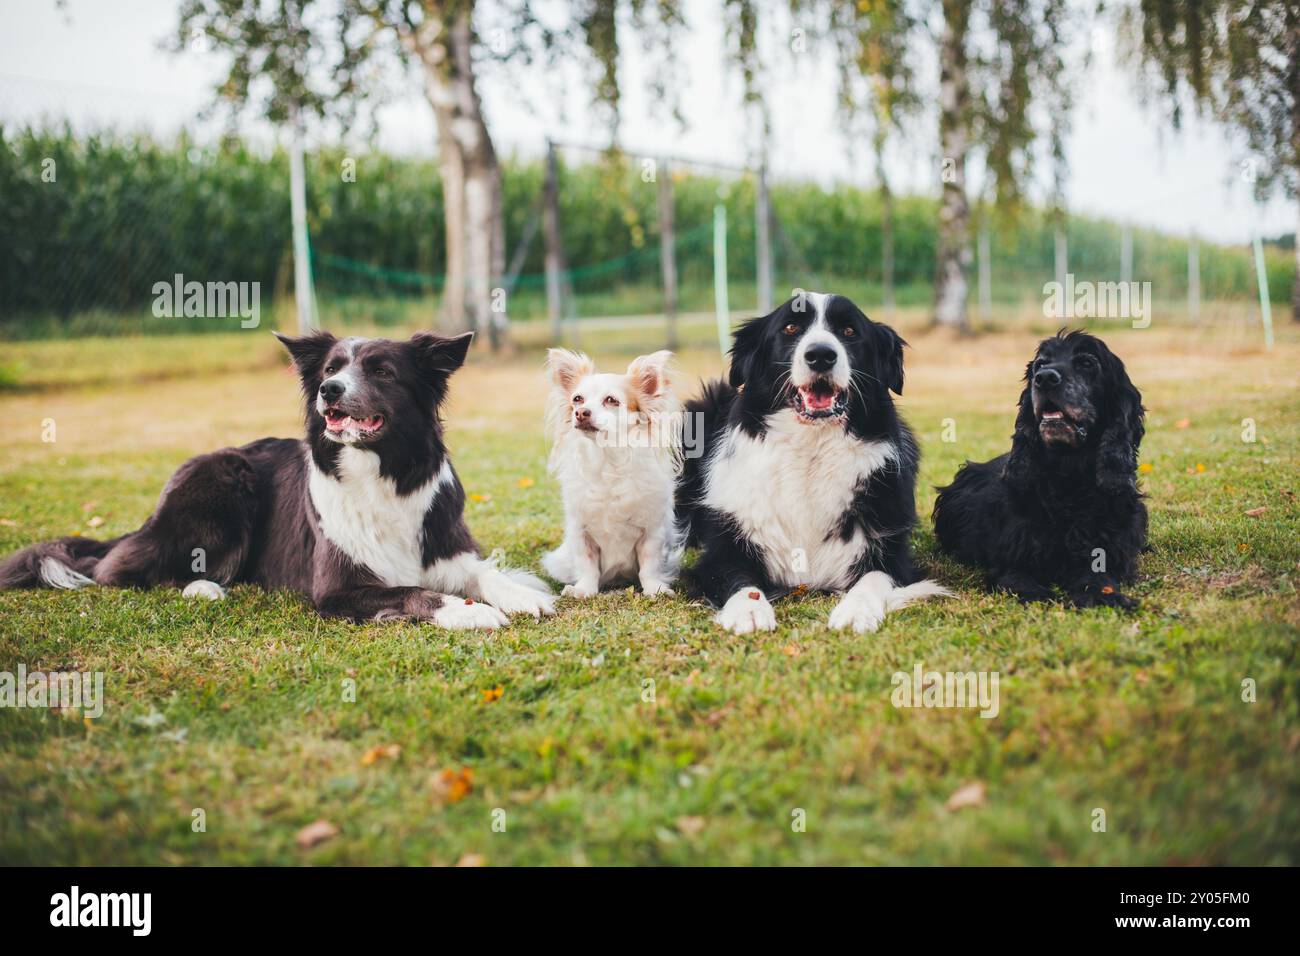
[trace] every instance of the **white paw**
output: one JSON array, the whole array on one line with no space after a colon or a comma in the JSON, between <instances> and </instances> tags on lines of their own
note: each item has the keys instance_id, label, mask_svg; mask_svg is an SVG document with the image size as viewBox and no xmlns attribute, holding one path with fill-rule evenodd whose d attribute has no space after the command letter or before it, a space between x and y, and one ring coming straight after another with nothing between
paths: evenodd
<instances>
[{"instance_id":1,"label":"white paw","mask_svg":"<svg viewBox=\"0 0 1300 956\"><path fill-rule=\"evenodd\" d=\"M433 622L439 626L450 629L485 629L489 630L505 626L509 623L508 617L501 611L485 603L447 595L442 604L432 615Z\"/></svg>"},{"instance_id":2,"label":"white paw","mask_svg":"<svg viewBox=\"0 0 1300 956\"><path fill-rule=\"evenodd\" d=\"M675 592L667 582L654 580L642 581L642 588L644 595L648 597L667 596L674 596Z\"/></svg>"},{"instance_id":3,"label":"white paw","mask_svg":"<svg viewBox=\"0 0 1300 956\"><path fill-rule=\"evenodd\" d=\"M773 608L761 591L755 588L744 588L732 596L715 618L716 623L735 634L744 634L760 631L771 631L776 629L776 616Z\"/></svg>"},{"instance_id":4,"label":"white paw","mask_svg":"<svg viewBox=\"0 0 1300 956\"><path fill-rule=\"evenodd\" d=\"M828 626L834 630L850 629L859 633L876 631L886 616L886 606L879 596L869 593L849 592L833 610L828 621Z\"/></svg>"},{"instance_id":5,"label":"white paw","mask_svg":"<svg viewBox=\"0 0 1300 956\"><path fill-rule=\"evenodd\" d=\"M182 591L182 596L186 598L203 598L209 600L219 600L225 598L226 590L218 583L208 580L201 579L190 582Z\"/></svg>"},{"instance_id":6,"label":"white paw","mask_svg":"<svg viewBox=\"0 0 1300 956\"><path fill-rule=\"evenodd\" d=\"M551 615L555 613L555 595L518 583L498 572L491 572L490 578L482 581L480 587L482 600L507 614L527 614L539 619L544 615Z\"/></svg>"},{"instance_id":7,"label":"white paw","mask_svg":"<svg viewBox=\"0 0 1300 956\"><path fill-rule=\"evenodd\" d=\"M564 587L562 591L562 596L580 599L586 599L594 597L598 592L598 588L580 584L576 585L571 584Z\"/></svg>"}]
</instances>

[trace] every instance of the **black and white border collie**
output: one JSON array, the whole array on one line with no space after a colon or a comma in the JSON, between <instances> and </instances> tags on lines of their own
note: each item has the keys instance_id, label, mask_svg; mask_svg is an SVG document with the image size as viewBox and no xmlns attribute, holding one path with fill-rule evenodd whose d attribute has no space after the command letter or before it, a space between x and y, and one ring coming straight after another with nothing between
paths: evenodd
<instances>
[{"instance_id":1,"label":"black and white border collie","mask_svg":"<svg viewBox=\"0 0 1300 956\"><path fill-rule=\"evenodd\" d=\"M359 621L409 619L451 628L493 628L507 624L509 614L551 615L555 599L542 581L523 572L502 570L483 558L463 519L464 492L447 453L439 413L450 375L464 363L472 333L450 339L423 332L404 342L335 337L324 332L297 338L278 336L293 358L306 396L306 439L266 439L196 457L181 466L164 488L155 512L139 530L107 542L71 537L32 546L0 562L0 588L41 587L73 588L92 584L129 587L176 586L187 596L219 598L231 584L250 583L269 589L289 588L307 595L321 614Z\"/></svg>"},{"instance_id":2,"label":"black and white border collie","mask_svg":"<svg viewBox=\"0 0 1300 956\"><path fill-rule=\"evenodd\" d=\"M767 316L749 321L735 332L728 381L712 383L686 411L703 414L706 443L703 458L689 460L679 495L680 510L702 552L692 574L696 589L718 610L716 622L737 635L777 627L771 599L799 588L843 594L828 621L830 628L874 632L888 612L921 598L949 593L933 582L920 580L910 554L909 537L917 521L914 497L919 451L911 431L897 414L889 392L903 392L903 340L888 326L870 321L850 300L830 294L800 293Z\"/></svg>"}]
</instances>

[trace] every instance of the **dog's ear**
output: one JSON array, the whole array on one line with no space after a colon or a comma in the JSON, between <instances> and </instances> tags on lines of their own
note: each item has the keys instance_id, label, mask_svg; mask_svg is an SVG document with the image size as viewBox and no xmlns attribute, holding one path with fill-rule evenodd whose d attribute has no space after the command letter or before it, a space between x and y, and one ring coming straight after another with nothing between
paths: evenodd
<instances>
[{"instance_id":1,"label":"dog's ear","mask_svg":"<svg viewBox=\"0 0 1300 956\"><path fill-rule=\"evenodd\" d=\"M420 368L430 374L450 375L463 365L474 336L474 332L468 332L452 337L445 337L426 332L419 332L412 336L407 344Z\"/></svg>"},{"instance_id":2,"label":"dog's ear","mask_svg":"<svg viewBox=\"0 0 1300 956\"><path fill-rule=\"evenodd\" d=\"M730 365L728 381L732 387L739 388L749 380L754 370L754 365L759 351L766 326L771 315L748 320L733 333L733 345L730 351Z\"/></svg>"},{"instance_id":3,"label":"dog's ear","mask_svg":"<svg viewBox=\"0 0 1300 956\"><path fill-rule=\"evenodd\" d=\"M890 326L878 323L869 322L875 340L874 351L877 369L877 378L892 391L896 394L902 395L904 380L904 370L903 349L906 343Z\"/></svg>"},{"instance_id":4,"label":"dog's ear","mask_svg":"<svg viewBox=\"0 0 1300 956\"><path fill-rule=\"evenodd\" d=\"M289 353L300 376L304 381L314 377L319 371L327 355L338 341L334 335L322 330L311 334L299 337L288 336L277 332L273 333Z\"/></svg>"},{"instance_id":5,"label":"dog's ear","mask_svg":"<svg viewBox=\"0 0 1300 956\"><path fill-rule=\"evenodd\" d=\"M595 369L594 364L590 358L584 354L563 349L550 348L547 355L547 370L553 384L566 391L570 391L578 381L593 373Z\"/></svg>"},{"instance_id":6,"label":"dog's ear","mask_svg":"<svg viewBox=\"0 0 1300 956\"><path fill-rule=\"evenodd\" d=\"M1002 472L1002 479L1018 491L1026 491L1032 483L1040 440L1034 416L1030 389L1026 387L1021 392L1012 440L1012 447Z\"/></svg>"},{"instance_id":7,"label":"dog's ear","mask_svg":"<svg viewBox=\"0 0 1300 956\"><path fill-rule=\"evenodd\" d=\"M1096 465L1096 476L1099 487L1113 491L1136 487L1136 474L1138 450L1145 431L1144 420L1145 413L1139 392L1129 378L1121 360L1102 343L1097 342L1102 369L1101 382L1105 393L1102 397L1108 417L1100 437Z\"/></svg>"},{"instance_id":8,"label":"dog's ear","mask_svg":"<svg viewBox=\"0 0 1300 956\"><path fill-rule=\"evenodd\" d=\"M626 373L634 389L642 396L648 398L656 398L662 396L669 388L668 370L674 354L667 350L661 350L650 354L636 358L629 365Z\"/></svg>"}]
</instances>

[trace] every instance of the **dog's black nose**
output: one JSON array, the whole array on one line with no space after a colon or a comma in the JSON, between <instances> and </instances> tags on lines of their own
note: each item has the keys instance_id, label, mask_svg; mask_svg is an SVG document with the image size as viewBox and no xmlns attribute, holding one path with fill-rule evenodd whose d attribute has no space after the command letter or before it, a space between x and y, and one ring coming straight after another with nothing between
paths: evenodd
<instances>
[{"instance_id":1,"label":"dog's black nose","mask_svg":"<svg viewBox=\"0 0 1300 956\"><path fill-rule=\"evenodd\" d=\"M342 383L332 380L323 383L320 387L320 395L328 402L333 402L338 400L345 392L345 387Z\"/></svg>"},{"instance_id":2,"label":"dog's black nose","mask_svg":"<svg viewBox=\"0 0 1300 956\"><path fill-rule=\"evenodd\" d=\"M835 365L838 357L835 349L828 344L816 344L809 347L805 353L805 361L812 370L818 372L825 372L831 370Z\"/></svg>"},{"instance_id":3,"label":"dog's black nose","mask_svg":"<svg viewBox=\"0 0 1300 956\"><path fill-rule=\"evenodd\" d=\"M1061 383L1062 378L1059 372L1052 368L1043 368L1036 371L1033 378L1034 384L1041 389L1053 388L1057 386Z\"/></svg>"}]
</instances>

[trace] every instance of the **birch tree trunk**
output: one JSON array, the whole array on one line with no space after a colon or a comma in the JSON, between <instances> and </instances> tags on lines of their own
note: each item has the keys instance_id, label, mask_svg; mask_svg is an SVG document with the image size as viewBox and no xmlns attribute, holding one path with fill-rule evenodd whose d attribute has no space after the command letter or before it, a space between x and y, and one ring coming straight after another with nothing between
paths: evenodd
<instances>
[{"instance_id":1,"label":"birch tree trunk","mask_svg":"<svg viewBox=\"0 0 1300 956\"><path fill-rule=\"evenodd\" d=\"M1290 161L1296 181L1296 200L1300 204L1300 12L1292 5L1287 5L1286 14L1289 53L1287 67L1287 78L1291 93L1291 154ZM1294 238L1294 248L1296 268L1292 289L1292 317L1294 322L1300 322L1300 225L1298 223ZM1300 205L1296 211L1300 215Z\"/></svg>"},{"instance_id":2,"label":"birch tree trunk","mask_svg":"<svg viewBox=\"0 0 1300 956\"><path fill-rule=\"evenodd\" d=\"M449 86L456 105L452 131L464 161L465 230L466 240L466 314L473 328L480 333L485 332L494 351L504 344L506 336L506 319L504 293L498 296L494 293L505 271L505 253L501 171L497 155L485 122L477 89L472 55L473 35L470 12L466 7L450 25L451 74Z\"/></svg>"},{"instance_id":3,"label":"birch tree trunk","mask_svg":"<svg viewBox=\"0 0 1300 956\"><path fill-rule=\"evenodd\" d=\"M970 215L965 180L965 166L969 135L970 96L966 48L970 6L963 0L943 0L944 25L940 46L940 144L942 160L942 190L939 217L935 287L934 323L966 332L970 329L967 306L968 274L971 263L969 236Z\"/></svg>"},{"instance_id":4,"label":"birch tree trunk","mask_svg":"<svg viewBox=\"0 0 1300 956\"><path fill-rule=\"evenodd\" d=\"M443 321L453 329L469 328L466 311L465 202L465 174L463 158L459 150L453 146L454 140L451 130L454 119L450 108L445 105L439 106L431 92L430 98L434 105L439 144L439 166L441 171L444 205L445 255L444 287L441 308Z\"/></svg>"},{"instance_id":5,"label":"birch tree trunk","mask_svg":"<svg viewBox=\"0 0 1300 956\"><path fill-rule=\"evenodd\" d=\"M887 318L892 320L895 309L894 286L894 256L895 250L894 231L894 198L885 167L885 136L877 134L874 139L874 148L877 172L879 179L878 192L881 204L882 278L883 306Z\"/></svg>"},{"instance_id":6,"label":"birch tree trunk","mask_svg":"<svg viewBox=\"0 0 1300 956\"><path fill-rule=\"evenodd\" d=\"M426 91L437 120L446 223L447 273L443 304L444 318L455 327L467 327L485 336L494 350L505 344L508 328L504 294L493 294L505 271L505 253L501 173L498 158L485 122L477 89L473 56L472 4L457 4L449 19L440 18L440 3L428 3L426 20L403 41L418 57L426 73Z\"/></svg>"}]
</instances>

